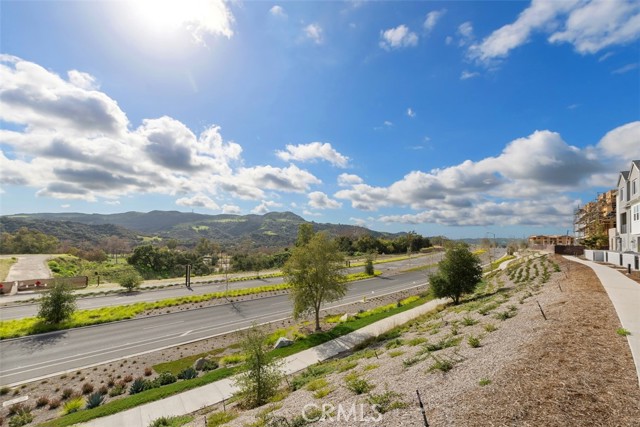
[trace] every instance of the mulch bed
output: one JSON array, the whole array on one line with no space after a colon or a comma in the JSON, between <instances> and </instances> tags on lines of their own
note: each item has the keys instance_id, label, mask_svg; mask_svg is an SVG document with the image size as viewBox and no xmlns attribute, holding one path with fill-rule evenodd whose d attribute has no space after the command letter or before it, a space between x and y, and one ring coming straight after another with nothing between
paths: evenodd
<instances>
[{"instance_id":1,"label":"mulch bed","mask_svg":"<svg viewBox=\"0 0 640 427\"><path fill-rule=\"evenodd\" d=\"M527 344L520 359L504 369L494 379L494 387L476 389L465 396L452 425L484 426L640 426L640 389L637 375L627 340L615 333L620 324L617 315L604 289L592 269L556 256L555 260L568 274L562 285L565 298L544 309L549 320L545 324L545 333Z\"/></svg>"}]
</instances>

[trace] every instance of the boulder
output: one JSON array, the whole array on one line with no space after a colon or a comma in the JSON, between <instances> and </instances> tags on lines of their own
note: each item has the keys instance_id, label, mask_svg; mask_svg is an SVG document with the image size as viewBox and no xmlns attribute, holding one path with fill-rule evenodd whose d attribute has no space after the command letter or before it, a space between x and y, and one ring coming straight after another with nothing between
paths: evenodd
<instances>
[{"instance_id":1,"label":"boulder","mask_svg":"<svg viewBox=\"0 0 640 427\"><path fill-rule=\"evenodd\" d=\"M294 342L294 341L284 337L280 337L276 342L274 345L274 349L291 346Z\"/></svg>"},{"instance_id":2,"label":"boulder","mask_svg":"<svg viewBox=\"0 0 640 427\"><path fill-rule=\"evenodd\" d=\"M195 361L193 366L195 370L200 371L202 370L207 361L207 359L205 358L200 358Z\"/></svg>"},{"instance_id":3,"label":"boulder","mask_svg":"<svg viewBox=\"0 0 640 427\"><path fill-rule=\"evenodd\" d=\"M349 315L350 314L346 313L344 315L339 318L339 322L341 322L342 323L347 321L349 317Z\"/></svg>"}]
</instances>

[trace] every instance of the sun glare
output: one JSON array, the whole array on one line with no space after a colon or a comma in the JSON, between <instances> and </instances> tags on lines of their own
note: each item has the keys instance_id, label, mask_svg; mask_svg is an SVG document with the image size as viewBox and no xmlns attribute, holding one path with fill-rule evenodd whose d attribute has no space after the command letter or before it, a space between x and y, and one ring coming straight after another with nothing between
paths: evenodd
<instances>
[{"instance_id":1,"label":"sun glare","mask_svg":"<svg viewBox=\"0 0 640 427\"><path fill-rule=\"evenodd\" d=\"M200 0L137 0L132 3L136 13L146 25L156 30L174 30L196 19L206 6L206 1Z\"/></svg>"}]
</instances>

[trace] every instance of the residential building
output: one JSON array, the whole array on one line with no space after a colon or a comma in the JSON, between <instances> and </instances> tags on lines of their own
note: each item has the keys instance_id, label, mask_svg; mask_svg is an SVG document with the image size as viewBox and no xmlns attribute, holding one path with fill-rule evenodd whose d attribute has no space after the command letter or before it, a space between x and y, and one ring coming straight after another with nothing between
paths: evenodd
<instances>
[{"instance_id":1,"label":"residential building","mask_svg":"<svg viewBox=\"0 0 640 427\"><path fill-rule=\"evenodd\" d=\"M610 238L615 242L613 249L620 252L640 252L640 160L635 160L631 162L630 170L620 172L617 183L618 196L617 205L617 222L616 227L611 229L609 233Z\"/></svg>"},{"instance_id":2,"label":"residential building","mask_svg":"<svg viewBox=\"0 0 640 427\"><path fill-rule=\"evenodd\" d=\"M613 189L606 192L598 194L596 200L592 201L577 209L574 214L574 234L577 241L581 243L586 239L598 236L607 236L608 230L616 227L617 189ZM606 249L614 247L612 241L608 240L609 245L600 249Z\"/></svg>"},{"instance_id":3,"label":"residential building","mask_svg":"<svg viewBox=\"0 0 640 427\"><path fill-rule=\"evenodd\" d=\"M574 245L574 237L567 235L533 235L528 238L529 246L540 245L545 245L543 246L552 245L562 245L569 246Z\"/></svg>"}]
</instances>

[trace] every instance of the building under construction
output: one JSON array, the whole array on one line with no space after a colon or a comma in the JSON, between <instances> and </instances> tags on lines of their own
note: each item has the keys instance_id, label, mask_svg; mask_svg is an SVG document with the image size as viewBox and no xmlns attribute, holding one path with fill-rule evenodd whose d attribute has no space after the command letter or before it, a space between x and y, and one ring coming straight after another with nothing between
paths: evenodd
<instances>
[{"instance_id":1,"label":"building under construction","mask_svg":"<svg viewBox=\"0 0 640 427\"><path fill-rule=\"evenodd\" d=\"M603 243L604 247L598 249L608 249L608 230L616 227L616 206L617 188L603 193L599 193L596 199L575 210L574 215L574 235L578 243L582 243L586 239L596 236L604 236Z\"/></svg>"}]
</instances>

